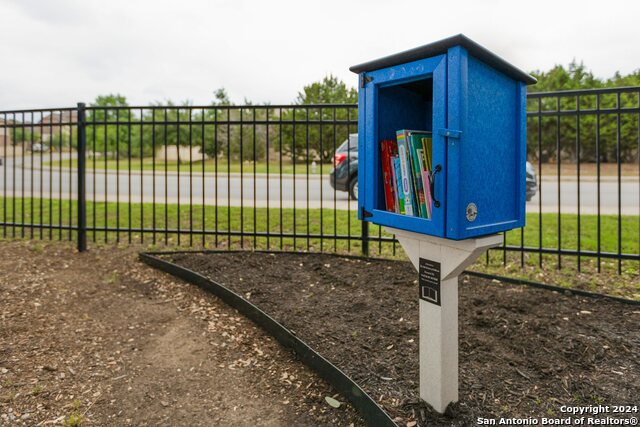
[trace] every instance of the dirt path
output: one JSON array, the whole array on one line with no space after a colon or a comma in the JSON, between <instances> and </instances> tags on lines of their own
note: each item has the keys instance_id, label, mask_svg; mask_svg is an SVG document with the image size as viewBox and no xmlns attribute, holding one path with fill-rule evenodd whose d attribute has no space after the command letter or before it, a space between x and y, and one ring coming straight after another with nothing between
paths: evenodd
<instances>
[{"instance_id":1,"label":"dirt path","mask_svg":"<svg viewBox=\"0 0 640 427\"><path fill-rule=\"evenodd\" d=\"M250 322L212 296L147 267L137 261L135 249L96 248L85 254L74 253L71 246L60 244L4 242L0 246L0 425L249 425L272 426L307 425L363 425L362 421L349 405L333 410L323 398L335 395L333 390Z\"/></svg>"}]
</instances>

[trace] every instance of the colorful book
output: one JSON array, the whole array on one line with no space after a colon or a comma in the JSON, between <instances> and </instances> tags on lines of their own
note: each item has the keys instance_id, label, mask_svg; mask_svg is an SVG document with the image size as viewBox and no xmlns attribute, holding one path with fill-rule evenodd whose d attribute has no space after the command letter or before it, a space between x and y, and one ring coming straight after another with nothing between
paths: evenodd
<instances>
[{"instance_id":1,"label":"colorful book","mask_svg":"<svg viewBox=\"0 0 640 427\"><path fill-rule=\"evenodd\" d=\"M431 219L432 211L432 204L430 187L429 172L425 167L424 154L422 149L417 150L418 154L418 158L421 184L424 191L425 204L426 214L426 219Z\"/></svg>"},{"instance_id":2,"label":"colorful book","mask_svg":"<svg viewBox=\"0 0 640 427\"><path fill-rule=\"evenodd\" d=\"M413 187L413 178L410 154L408 143L404 131L397 131L398 154L400 162L400 167L401 185L404 196L406 215L418 216L418 208Z\"/></svg>"},{"instance_id":3,"label":"colorful book","mask_svg":"<svg viewBox=\"0 0 640 427\"><path fill-rule=\"evenodd\" d=\"M400 130L396 132L397 141L385 140L380 142L382 174L386 211L431 219L433 212L432 178L431 174L432 166L432 142L431 133L426 131L404 130Z\"/></svg>"},{"instance_id":4,"label":"colorful book","mask_svg":"<svg viewBox=\"0 0 640 427\"><path fill-rule=\"evenodd\" d=\"M401 176L401 168L399 156L396 155L392 157L394 168L394 180L396 185L397 193L396 191L398 207L397 213L406 214L405 207L405 200Z\"/></svg>"},{"instance_id":5,"label":"colorful book","mask_svg":"<svg viewBox=\"0 0 640 427\"><path fill-rule=\"evenodd\" d=\"M428 219L432 219L432 214L433 198L431 190L430 171L424 170L422 176L423 174L424 189L425 187L426 205L427 209Z\"/></svg>"},{"instance_id":6,"label":"colorful book","mask_svg":"<svg viewBox=\"0 0 640 427\"><path fill-rule=\"evenodd\" d=\"M432 187L433 183L431 174L433 167L432 136L422 138L424 168L423 166L424 171L423 176L424 177L423 184L425 189L426 205L429 217L430 219L432 216L433 200Z\"/></svg>"},{"instance_id":7,"label":"colorful book","mask_svg":"<svg viewBox=\"0 0 640 427\"><path fill-rule=\"evenodd\" d=\"M432 136L424 137L422 139L423 152L425 165L426 170L430 172L433 168L432 167Z\"/></svg>"},{"instance_id":8,"label":"colorful book","mask_svg":"<svg viewBox=\"0 0 640 427\"><path fill-rule=\"evenodd\" d=\"M426 205L426 193L423 181L423 172L425 168L424 162L420 162L424 157L423 139L432 137L429 132L421 131L405 131L409 144L415 192L416 193L420 216L424 218L430 218Z\"/></svg>"},{"instance_id":9,"label":"colorful book","mask_svg":"<svg viewBox=\"0 0 640 427\"><path fill-rule=\"evenodd\" d=\"M386 210L393 212L395 211L395 188L392 181L392 170L393 166L391 162L391 159L393 155L397 154L397 142L390 140L384 140L380 142L381 152L382 169L385 198Z\"/></svg>"},{"instance_id":10,"label":"colorful book","mask_svg":"<svg viewBox=\"0 0 640 427\"><path fill-rule=\"evenodd\" d=\"M424 188L423 175L425 168L425 155L431 157L430 153L425 153L425 149L423 139L431 139L431 133L426 131L404 130L400 130L396 132L398 141L402 140L406 142L408 153L408 160L410 168L410 183L412 184L413 196L413 201L416 215L425 218L429 218L426 203L426 192Z\"/></svg>"},{"instance_id":11,"label":"colorful book","mask_svg":"<svg viewBox=\"0 0 640 427\"><path fill-rule=\"evenodd\" d=\"M391 183L394 189L394 212L396 213L400 213L399 207L398 194L398 187L395 168L395 159L397 159L397 155L391 157L390 161L391 167L391 174L392 176Z\"/></svg>"}]
</instances>

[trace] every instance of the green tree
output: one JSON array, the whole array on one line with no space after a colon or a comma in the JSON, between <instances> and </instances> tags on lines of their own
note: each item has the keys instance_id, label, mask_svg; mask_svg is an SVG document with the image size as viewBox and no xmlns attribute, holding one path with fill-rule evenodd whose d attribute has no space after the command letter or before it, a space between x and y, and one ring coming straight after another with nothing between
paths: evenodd
<instances>
[{"instance_id":1,"label":"green tree","mask_svg":"<svg viewBox=\"0 0 640 427\"><path fill-rule=\"evenodd\" d=\"M217 107L227 107L231 105L231 102L225 88L218 88L214 93L214 99L211 103L212 108L204 110L205 121L213 124L205 124L204 139L201 145L201 150L208 156L213 158L225 154L230 146L229 141L230 125L219 125L218 122L229 121L230 115L230 108L214 108Z\"/></svg>"},{"instance_id":2,"label":"green tree","mask_svg":"<svg viewBox=\"0 0 640 427\"><path fill-rule=\"evenodd\" d=\"M226 106L231 105L231 103L228 95L225 88L221 87L223 88L218 88L214 93L214 100L212 101L212 105L215 106Z\"/></svg>"},{"instance_id":3,"label":"green tree","mask_svg":"<svg viewBox=\"0 0 640 427\"><path fill-rule=\"evenodd\" d=\"M298 93L295 103L300 105L309 104L350 104L357 103L358 93L356 88L349 87L342 81L335 76L329 74L320 81L314 82L303 87L302 91Z\"/></svg>"},{"instance_id":4,"label":"green tree","mask_svg":"<svg viewBox=\"0 0 640 427\"><path fill-rule=\"evenodd\" d=\"M546 92L564 90L568 90L587 89L603 87L604 85L602 81L594 76L592 72L588 70L582 62L578 63L575 59L566 68L561 65L556 65L547 72L535 70L530 73L538 80L536 85L531 88L537 92Z\"/></svg>"},{"instance_id":5,"label":"green tree","mask_svg":"<svg viewBox=\"0 0 640 427\"><path fill-rule=\"evenodd\" d=\"M264 159L266 151L266 135L265 126L253 124L257 121L264 120L265 113L263 109L236 107L231 106L231 102L225 89L221 88L214 92L214 99L212 103L212 108L205 110L205 121L214 123L205 126L204 151L210 157L220 156L235 160L250 161L259 161ZM244 106L252 106L251 101L245 99Z\"/></svg>"},{"instance_id":6,"label":"green tree","mask_svg":"<svg viewBox=\"0 0 640 427\"><path fill-rule=\"evenodd\" d=\"M13 144L23 143L40 142L40 135L37 128L32 129L28 126L24 125L26 126L16 127L12 129L12 135L11 139Z\"/></svg>"},{"instance_id":7,"label":"green tree","mask_svg":"<svg viewBox=\"0 0 640 427\"><path fill-rule=\"evenodd\" d=\"M607 80L606 86L620 87L629 86L640 86L640 69L638 69L627 75L623 76L618 72L615 73L613 77Z\"/></svg>"},{"instance_id":8,"label":"green tree","mask_svg":"<svg viewBox=\"0 0 640 427\"><path fill-rule=\"evenodd\" d=\"M347 85L335 76L330 74L321 80L307 85L299 92L295 101L299 106L283 111L283 132L281 144L284 153L292 158L297 162L309 162L316 159L326 162L331 159L337 146L348 137L349 133L356 132L357 111L347 106L357 103L358 94L356 89ZM321 108L326 104L345 104L345 107L327 108ZM354 124L344 123L348 121L354 122Z\"/></svg>"},{"instance_id":9,"label":"green tree","mask_svg":"<svg viewBox=\"0 0 640 427\"><path fill-rule=\"evenodd\" d=\"M528 119L528 149L530 158L537 161L538 143L538 132L541 132L541 161L545 162L558 160L574 162L580 157L581 161L596 162L596 145L599 140L600 160L604 162L617 162L618 139L617 116L613 114L599 114L599 128L597 114L585 114L588 110L616 108L619 102L621 107L636 107L638 102L637 93L621 94L618 102L617 94L594 95L584 94L579 97L572 95L562 95L555 97L536 98L528 100L528 110L534 112L539 109L544 112L561 111L574 111L579 108L583 113L578 118L574 115L549 115ZM545 92L602 88L640 85L640 69L624 77L619 73L608 79L597 78L583 63L574 60L566 67L557 65L547 71L534 71L530 73L538 79L538 84L529 88L531 92ZM637 116L622 114L620 118L620 157L623 162L634 161L637 155ZM578 154L576 144L579 125L580 146ZM561 153L556 150L559 144Z\"/></svg>"},{"instance_id":10,"label":"green tree","mask_svg":"<svg viewBox=\"0 0 640 427\"><path fill-rule=\"evenodd\" d=\"M135 115L129 107L125 96L118 94L98 95L87 111L87 126L86 130L88 150L100 153L107 158L116 158L139 157L141 152L142 145L139 126L129 124L137 119ZM151 154L143 149L143 155Z\"/></svg>"},{"instance_id":11,"label":"green tree","mask_svg":"<svg viewBox=\"0 0 640 427\"><path fill-rule=\"evenodd\" d=\"M179 106L170 101L163 103L158 103L154 104L154 108L147 110L143 121L151 123L151 127L148 125L143 137L144 145L148 147L148 151L159 150L169 146L187 146L198 147L202 145L202 126L200 125L202 117L202 113L195 112L191 106L189 101L185 101ZM181 158L178 150L178 162L181 163L187 159Z\"/></svg>"}]
</instances>

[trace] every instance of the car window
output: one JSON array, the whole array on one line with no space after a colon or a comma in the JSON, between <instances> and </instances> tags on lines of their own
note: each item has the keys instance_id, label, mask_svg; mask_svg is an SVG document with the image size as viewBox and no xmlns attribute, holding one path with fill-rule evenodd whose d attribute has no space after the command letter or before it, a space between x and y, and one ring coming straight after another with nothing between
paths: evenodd
<instances>
[{"instance_id":1,"label":"car window","mask_svg":"<svg viewBox=\"0 0 640 427\"><path fill-rule=\"evenodd\" d=\"M358 135L356 134L351 134L348 139L343 142L336 150L337 153L346 152L347 152L348 149L350 152L357 152L358 150Z\"/></svg>"},{"instance_id":2,"label":"car window","mask_svg":"<svg viewBox=\"0 0 640 427\"><path fill-rule=\"evenodd\" d=\"M349 140L350 138L350 146L349 144L350 151L357 151L358 149L358 135L356 134L354 135L350 135Z\"/></svg>"}]
</instances>

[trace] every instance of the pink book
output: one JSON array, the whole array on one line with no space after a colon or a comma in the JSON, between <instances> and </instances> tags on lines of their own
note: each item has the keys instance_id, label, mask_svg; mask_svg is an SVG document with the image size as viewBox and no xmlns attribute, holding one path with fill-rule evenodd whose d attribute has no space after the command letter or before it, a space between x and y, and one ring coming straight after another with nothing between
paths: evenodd
<instances>
[{"instance_id":1,"label":"pink book","mask_svg":"<svg viewBox=\"0 0 640 427\"><path fill-rule=\"evenodd\" d=\"M428 171L423 171L423 188L425 189L427 216L428 220L432 218L432 204L433 200L431 192L431 188L430 184L429 173Z\"/></svg>"}]
</instances>

